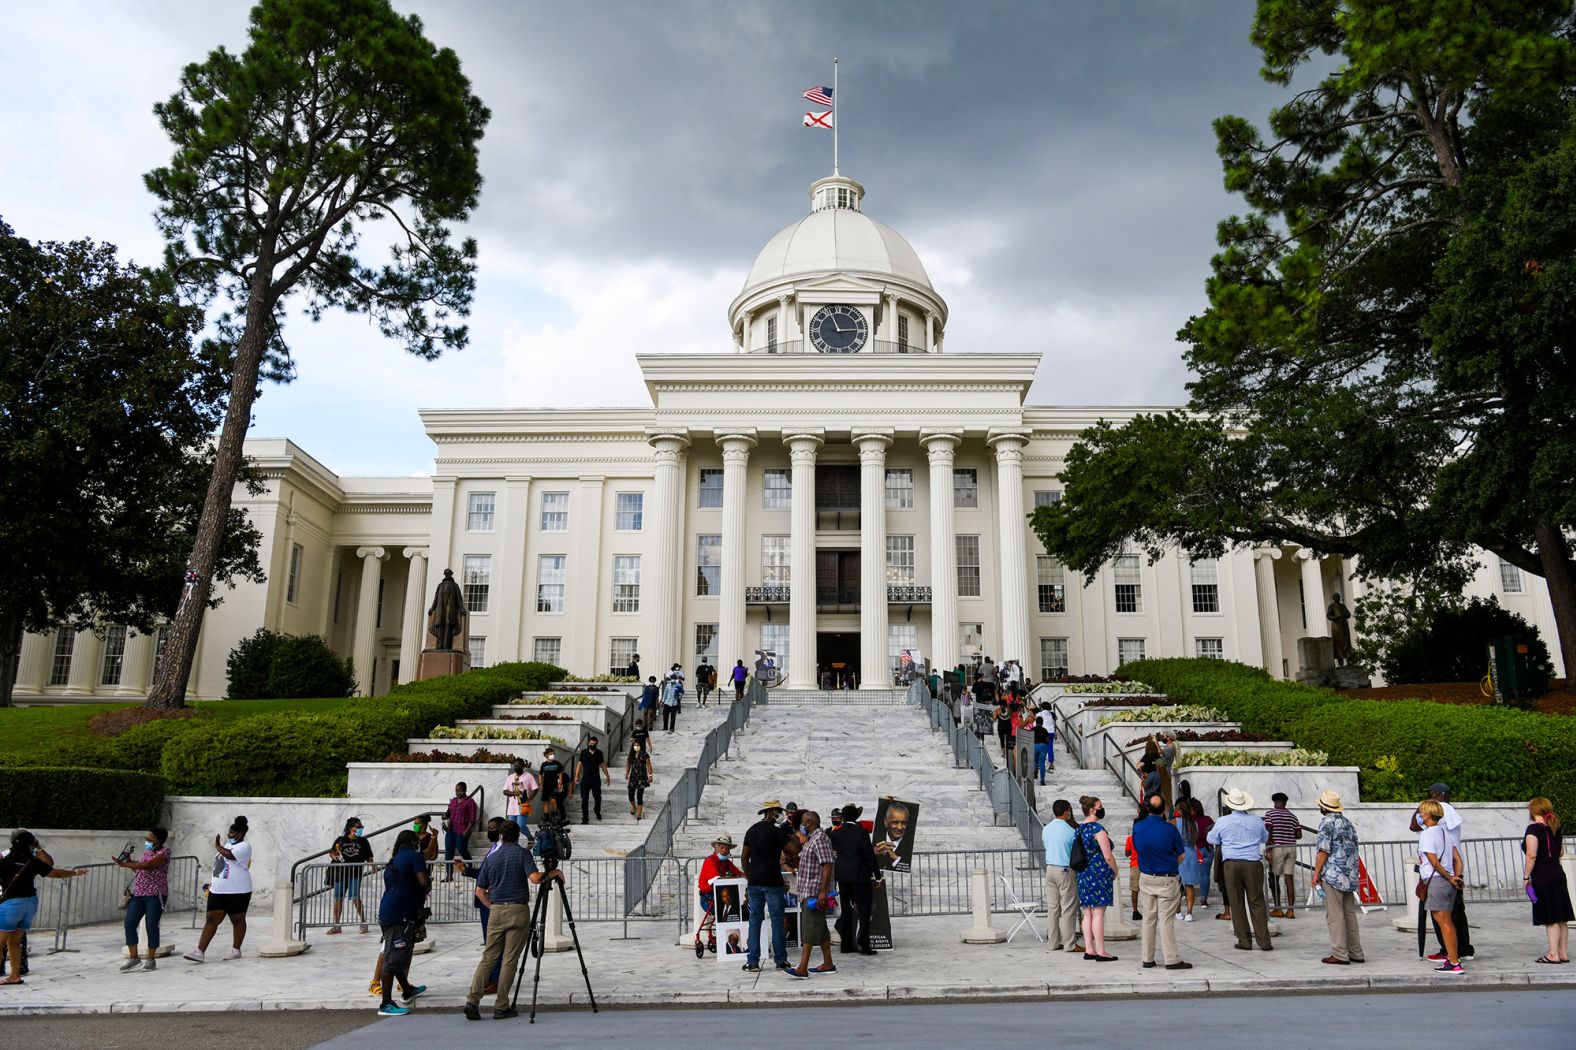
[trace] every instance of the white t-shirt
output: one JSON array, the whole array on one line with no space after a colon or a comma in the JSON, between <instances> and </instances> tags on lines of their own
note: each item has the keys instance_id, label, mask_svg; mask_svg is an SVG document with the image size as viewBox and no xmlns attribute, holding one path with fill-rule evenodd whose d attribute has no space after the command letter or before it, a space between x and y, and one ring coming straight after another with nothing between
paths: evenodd
<instances>
[{"instance_id":1,"label":"white t-shirt","mask_svg":"<svg viewBox=\"0 0 1576 1050\"><path fill-rule=\"evenodd\" d=\"M210 881L210 892L216 894L239 894L253 892L253 881L249 870L252 857L252 845L248 842L243 841L227 847L234 856L233 860L225 859L223 872Z\"/></svg>"},{"instance_id":2,"label":"white t-shirt","mask_svg":"<svg viewBox=\"0 0 1576 1050\"><path fill-rule=\"evenodd\" d=\"M1431 853L1438 857L1443 864L1451 864L1449 839L1443 824L1437 824L1431 827L1424 827L1419 835L1420 878L1426 880L1433 876L1436 872L1427 855Z\"/></svg>"},{"instance_id":3,"label":"white t-shirt","mask_svg":"<svg viewBox=\"0 0 1576 1050\"><path fill-rule=\"evenodd\" d=\"M1447 802L1441 802L1444 814L1438 825L1444 829L1450 847L1459 849L1461 845L1463 836L1463 821L1457 810Z\"/></svg>"},{"instance_id":4,"label":"white t-shirt","mask_svg":"<svg viewBox=\"0 0 1576 1050\"><path fill-rule=\"evenodd\" d=\"M1051 711L1041 711L1036 715L1036 720L1040 725L1044 726L1051 735L1055 736L1055 726L1054 713Z\"/></svg>"}]
</instances>

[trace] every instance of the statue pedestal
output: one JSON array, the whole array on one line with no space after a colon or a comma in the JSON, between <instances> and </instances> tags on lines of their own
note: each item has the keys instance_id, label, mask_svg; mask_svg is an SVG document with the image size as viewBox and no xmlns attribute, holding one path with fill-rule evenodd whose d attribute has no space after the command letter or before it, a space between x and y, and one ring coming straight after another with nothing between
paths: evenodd
<instances>
[{"instance_id":1,"label":"statue pedestal","mask_svg":"<svg viewBox=\"0 0 1576 1050\"><path fill-rule=\"evenodd\" d=\"M461 651L428 649L421 651L416 680L424 680L449 675L462 674L469 670L469 660L468 653Z\"/></svg>"}]
</instances>

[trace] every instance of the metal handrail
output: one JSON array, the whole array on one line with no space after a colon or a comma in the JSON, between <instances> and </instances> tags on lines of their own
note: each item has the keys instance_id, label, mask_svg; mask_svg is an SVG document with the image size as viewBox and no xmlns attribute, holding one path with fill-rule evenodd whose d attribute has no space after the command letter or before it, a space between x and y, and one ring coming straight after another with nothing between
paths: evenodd
<instances>
[{"instance_id":1,"label":"metal handrail","mask_svg":"<svg viewBox=\"0 0 1576 1050\"><path fill-rule=\"evenodd\" d=\"M403 828L419 818L431 815L434 811L429 807L363 836L363 841L369 841L379 835L398 829ZM290 870L290 882L293 887L297 880L298 871L302 866L322 857L329 856L334 848L330 846L300 859L293 864ZM478 814L485 818L485 785L479 784L468 793L468 797L475 798L480 795L478 802Z\"/></svg>"}]
</instances>

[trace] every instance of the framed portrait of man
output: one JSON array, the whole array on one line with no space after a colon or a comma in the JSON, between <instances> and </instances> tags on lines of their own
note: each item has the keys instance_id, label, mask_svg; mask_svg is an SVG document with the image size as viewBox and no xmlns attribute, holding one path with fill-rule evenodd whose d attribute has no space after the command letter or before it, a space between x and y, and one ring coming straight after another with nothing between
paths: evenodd
<instances>
[{"instance_id":1,"label":"framed portrait of man","mask_svg":"<svg viewBox=\"0 0 1576 1050\"><path fill-rule=\"evenodd\" d=\"M879 865L885 870L900 872L910 871L920 804L887 796L878 800L875 820L874 847Z\"/></svg>"}]
</instances>

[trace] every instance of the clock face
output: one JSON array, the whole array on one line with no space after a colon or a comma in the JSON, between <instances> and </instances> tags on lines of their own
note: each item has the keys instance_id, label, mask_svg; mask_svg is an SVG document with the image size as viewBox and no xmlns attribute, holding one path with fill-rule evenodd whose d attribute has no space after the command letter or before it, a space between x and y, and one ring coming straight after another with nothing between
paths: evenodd
<instances>
[{"instance_id":1,"label":"clock face","mask_svg":"<svg viewBox=\"0 0 1576 1050\"><path fill-rule=\"evenodd\" d=\"M858 352L865 344L868 334L868 325L864 316L857 308L846 305L830 305L821 308L814 316L809 325L810 340L815 349L822 353L850 354Z\"/></svg>"}]
</instances>

